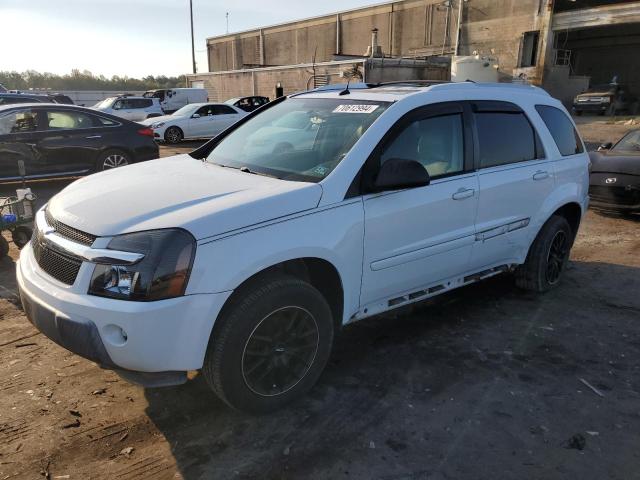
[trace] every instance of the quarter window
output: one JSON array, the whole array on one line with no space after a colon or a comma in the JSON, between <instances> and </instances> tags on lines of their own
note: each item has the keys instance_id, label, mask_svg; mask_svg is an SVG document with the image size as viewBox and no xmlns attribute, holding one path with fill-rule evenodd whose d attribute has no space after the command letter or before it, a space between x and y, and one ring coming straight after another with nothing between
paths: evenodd
<instances>
[{"instance_id":1,"label":"quarter window","mask_svg":"<svg viewBox=\"0 0 640 480\"><path fill-rule=\"evenodd\" d=\"M417 161L423 165L431 177L436 177L458 173L464 171L464 144L463 123L462 114L453 114L414 121L405 128L384 150L381 156L381 164L392 158L399 158Z\"/></svg>"},{"instance_id":2,"label":"quarter window","mask_svg":"<svg viewBox=\"0 0 640 480\"><path fill-rule=\"evenodd\" d=\"M549 130L562 156L567 156L582 153L584 150L581 140L573 124L564 112L557 108L544 105L537 105L536 109Z\"/></svg>"},{"instance_id":3,"label":"quarter window","mask_svg":"<svg viewBox=\"0 0 640 480\"><path fill-rule=\"evenodd\" d=\"M533 128L525 114L521 112L480 112L475 114L478 137L480 160L480 168L484 168L503 165L525 161L543 157L542 147Z\"/></svg>"}]
</instances>

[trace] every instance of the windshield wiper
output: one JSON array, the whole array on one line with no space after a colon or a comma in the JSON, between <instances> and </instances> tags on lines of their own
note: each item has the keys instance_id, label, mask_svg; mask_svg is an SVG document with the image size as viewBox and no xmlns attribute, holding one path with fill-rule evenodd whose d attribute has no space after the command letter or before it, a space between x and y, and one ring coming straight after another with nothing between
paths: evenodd
<instances>
[{"instance_id":1,"label":"windshield wiper","mask_svg":"<svg viewBox=\"0 0 640 480\"><path fill-rule=\"evenodd\" d=\"M227 165L218 163L213 164L224 168L229 168L238 170L244 173L246 173L274 178L280 178L273 175L270 175L265 173L259 172L252 170L245 166L238 167L236 166Z\"/></svg>"}]
</instances>

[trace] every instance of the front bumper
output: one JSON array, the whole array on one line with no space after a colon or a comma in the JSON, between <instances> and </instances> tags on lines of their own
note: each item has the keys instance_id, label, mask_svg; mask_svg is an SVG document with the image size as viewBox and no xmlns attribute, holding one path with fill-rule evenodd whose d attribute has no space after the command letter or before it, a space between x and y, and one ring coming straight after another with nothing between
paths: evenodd
<instances>
[{"instance_id":1,"label":"front bumper","mask_svg":"<svg viewBox=\"0 0 640 480\"><path fill-rule=\"evenodd\" d=\"M606 112L610 105L609 103L590 103L587 102L583 103L574 103L573 108L574 112L588 112L597 113Z\"/></svg>"},{"instance_id":2,"label":"front bumper","mask_svg":"<svg viewBox=\"0 0 640 480\"><path fill-rule=\"evenodd\" d=\"M640 177L633 175L595 172L591 174L589 192L592 206L597 209L623 211L630 212L640 212Z\"/></svg>"},{"instance_id":3,"label":"front bumper","mask_svg":"<svg viewBox=\"0 0 640 480\"><path fill-rule=\"evenodd\" d=\"M117 370L126 378L145 385L154 386L180 383L186 379L186 371L201 369L214 321L230 293L188 295L172 299L150 302L130 302L87 295L86 291L93 268L92 264L84 262L73 285L65 285L42 271L36 262L30 244L22 250L17 266L17 281L25 312L32 323L45 335L63 347L106 368Z\"/></svg>"}]
</instances>

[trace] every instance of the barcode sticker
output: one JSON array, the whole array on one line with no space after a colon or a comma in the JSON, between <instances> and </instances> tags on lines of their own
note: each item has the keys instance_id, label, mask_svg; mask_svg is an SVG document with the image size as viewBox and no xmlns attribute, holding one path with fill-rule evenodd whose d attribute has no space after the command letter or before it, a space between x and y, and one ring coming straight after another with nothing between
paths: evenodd
<instances>
[{"instance_id":1,"label":"barcode sticker","mask_svg":"<svg viewBox=\"0 0 640 480\"><path fill-rule=\"evenodd\" d=\"M334 109L333 113L362 113L369 114L373 112L377 109L379 105L357 104L344 104L340 105Z\"/></svg>"}]
</instances>

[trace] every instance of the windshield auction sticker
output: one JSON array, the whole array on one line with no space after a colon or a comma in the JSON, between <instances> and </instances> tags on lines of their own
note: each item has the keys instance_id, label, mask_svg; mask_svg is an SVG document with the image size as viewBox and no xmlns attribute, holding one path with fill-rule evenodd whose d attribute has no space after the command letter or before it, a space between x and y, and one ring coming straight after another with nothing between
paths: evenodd
<instances>
[{"instance_id":1,"label":"windshield auction sticker","mask_svg":"<svg viewBox=\"0 0 640 480\"><path fill-rule=\"evenodd\" d=\"M379 105L355 104L343 104L345 105L340 105L333 110L333 113L362 113L369 114L373 112L377 109Z\"/></svg>"}]
</instances>

